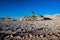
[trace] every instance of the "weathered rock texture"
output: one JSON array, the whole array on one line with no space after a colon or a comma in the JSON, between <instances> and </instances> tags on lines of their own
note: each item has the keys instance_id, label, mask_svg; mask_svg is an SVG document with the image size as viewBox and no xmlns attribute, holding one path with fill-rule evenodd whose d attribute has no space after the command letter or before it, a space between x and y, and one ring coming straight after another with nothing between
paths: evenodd
<instances>
[{"instance_id":1,"label":"weathered rock texture","mask_svg":"<svg viewBox=\"0 0 60 40\"><path fill-rule=\"evenodd\" d=\"M44 20L42 21L18 21L6 22L8 21L4 22L0 22L0 40L60 40L60 20Z\"/></svg>"}]
</instances>

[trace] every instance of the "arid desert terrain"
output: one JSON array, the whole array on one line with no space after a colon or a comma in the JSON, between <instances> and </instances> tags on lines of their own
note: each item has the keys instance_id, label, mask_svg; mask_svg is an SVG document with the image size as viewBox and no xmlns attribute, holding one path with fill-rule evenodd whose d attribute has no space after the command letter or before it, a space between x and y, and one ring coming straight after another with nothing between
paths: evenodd
<instances>
[{"instance_id":1,"label":"arid desert terrain","mask_svg":"<svg viewBox=\"0 0 60 40\"><path fill-rule=\"evenodd\" d=\"M60 20L44 20L42 21L20 21L6 22L0 22L0 40L60 40Z\"/></svg>"}]
</instances>

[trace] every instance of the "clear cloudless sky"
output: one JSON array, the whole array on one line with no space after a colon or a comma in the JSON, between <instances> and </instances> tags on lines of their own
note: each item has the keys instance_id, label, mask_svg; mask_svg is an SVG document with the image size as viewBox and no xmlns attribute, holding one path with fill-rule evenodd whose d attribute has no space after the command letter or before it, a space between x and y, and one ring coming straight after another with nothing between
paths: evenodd
<instances>
[{"instance_id":1,"label":"clear cloudless sky","mask_svg":"<svg viewBox=\"0 0 60 40\"><path fill-rule=\"evenodd\" d=\"M41 15L49 14L52 15L54 14L58 14L56 13L60 14L60 0L0 0L0 17L6 17L7 16L16 17L29 16L30 16L33 9L34 12L36 16L39 12Z\"/></svg>"}]
</instances>

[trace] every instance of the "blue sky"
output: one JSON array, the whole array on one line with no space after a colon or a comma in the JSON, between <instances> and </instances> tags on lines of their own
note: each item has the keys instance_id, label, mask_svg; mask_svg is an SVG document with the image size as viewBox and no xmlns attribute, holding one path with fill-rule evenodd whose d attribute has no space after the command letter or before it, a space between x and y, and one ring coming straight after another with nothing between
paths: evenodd
<instances>
[{"instance_id":1,"label":"blue sky","mask_svg":"<svg viewBox=\"0 0 60 40\"><path fill-rule=\"evenodd\" d=\"M34 10L36 16L39 12L41 15L50 14L51 15L56 14L60 14L60 0L0 0L0 17L6 17L7 16L16 17L29 16L31 15L32 10Z\"/></svg>"}]
</instances>

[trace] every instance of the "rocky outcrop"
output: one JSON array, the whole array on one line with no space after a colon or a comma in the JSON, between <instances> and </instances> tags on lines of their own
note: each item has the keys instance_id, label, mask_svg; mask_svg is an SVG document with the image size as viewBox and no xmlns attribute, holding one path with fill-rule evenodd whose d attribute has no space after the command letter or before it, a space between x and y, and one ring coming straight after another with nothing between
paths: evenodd
<instances>
[{"instance_id":1,"label":"rocky outcrop","mask_svg":"<svg viewBox=\"0 0 60 40\"><path fill-rule=\"evenodd\" d=\"M60 14L48 15L48 14L43 17L45 17L52 18L50 19L56 20L60 20Z\"/></svg>"}]
</instances>

